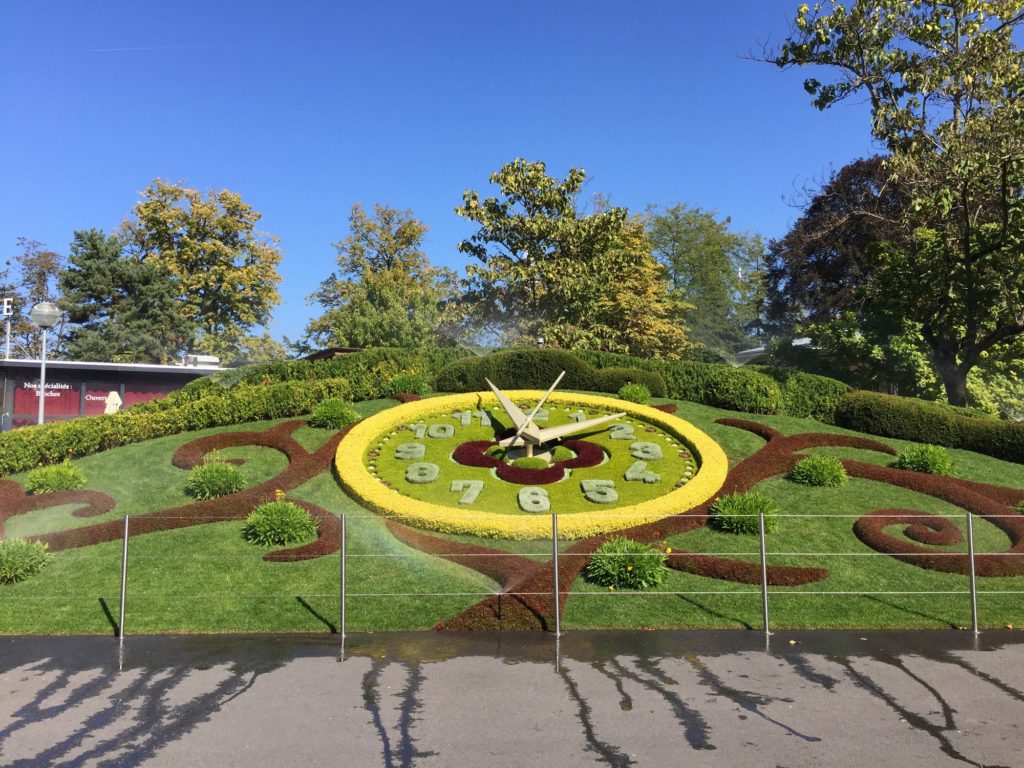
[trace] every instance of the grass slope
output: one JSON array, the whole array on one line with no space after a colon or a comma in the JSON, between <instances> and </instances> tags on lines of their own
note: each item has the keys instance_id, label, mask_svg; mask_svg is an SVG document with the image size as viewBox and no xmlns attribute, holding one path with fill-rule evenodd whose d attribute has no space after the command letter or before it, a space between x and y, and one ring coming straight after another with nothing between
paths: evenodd
<instances>
[{"instance_id":1,"label":"grass slope","mask_svg":"<svg viewBox=\"0 0 1024 768\"><path fill-rule=\"evenodd\" d=\"M825 582L770 590L773 627L949 627L969 624L967 577L923 570L870 550L851 533L854 518L881 507L903 507L951 516L963 530L964 511L939 500L889 485L854 478L841 489L805 488L778 477L761 483L756 489L775 498L785 514L780 532L768 539L771 563L826 567L832 572ZM336 631L339 609L337 555L296 563L266 563L260 550L242 541L240 520L139 536L130 541L127 632ZM495 583L477 572L420 552L397 541L377 517L353 504L326 470L289 494L348 518L348 629L373 631L428 628L498 590ZM0 633L112 633L118 609L120 542L112 542L58 553L40 575L18 585L0 586ZM760 627L759 588L672 571L657 594L610 593L578 579L566 607L563 627ZM32 535L176 506L190 501L183 491L187 473L170 465L175 448L205 433L264 429L275 421L164 438L91 456L76 462L85 471L89 488L110 494L119 506L102 518L74 519L70 505L11 518L7 523L8 537ZM1024 577L979 579L979 613L984 625L1024 624L1024 599L1024 585ZM718 440L734 464L760 448L764 440L748 432L713 423L734 413L682 402L678 414ZM676 551L735 553L736 558L756 561L757 537L727 535L705 527L668 541ZM1024 488L1022 466L963 451L950 451L962 478ZM221 457L246 459L241 469L251 485L273 476L284 468L285 457L270 448L245 447L222 450ZM787 434L814 432L854 433L804 418L751 416ZM481 544L546 560L550 555L550 541L510 542L451 536L452 540ZM1005 550L1007 537L984 520L975 519L976 546L979 552ZM886 464L892 458L856 449L825 448L815 452ZM330 438L327 431L301 428L295 437L310 450ZM373 401L357 406L364 416L393 405L395 401ZM866 594L910 591L958 594ZM822 590L856 594L821 597ZM881 440L899 449L909 443ZM945 549L964 551L964 543Z\"/></svg>"}]
</instances>

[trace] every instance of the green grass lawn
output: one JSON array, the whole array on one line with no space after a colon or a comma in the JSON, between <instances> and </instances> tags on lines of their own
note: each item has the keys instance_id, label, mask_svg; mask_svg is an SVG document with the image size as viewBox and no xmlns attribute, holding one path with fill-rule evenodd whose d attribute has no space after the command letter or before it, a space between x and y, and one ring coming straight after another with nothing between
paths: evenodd
<instances>
[{"instance_id":1,"label":"green grass lawn","mask_svg":"<svg viewBox=\"0 0 1024 768\"><path fill-rule=\"evenodd\" d=\"M924 570L872 551L851 533L855 518L880 507L903 507L950 516L963 529L964 511L937 499L892 486L855 478L842 489L808 488L774 477L756 488L776 500L784 514L780 531L768 538L769 559L774 564L826 567L831 573L824 581L793 588L771 587L771 621L775 628L934 628L968 625L970 620L967 577ZM269 563L260 559L264 551L242 540L240 520L137 536L130 541L127 633L162 632L336 631L339 611L339 559L337 554L299 563ZM498 590L496 583L472 570L410 548L393 537L381 518L359 507L343 493L329 467L288 495L345 515L348 522L348 630L355 631L426 629ZM118 612L121 542L110 542L57 553L41 574L17 585L0 586L0 633L112 633ZM566 604L563 628L642 627L760 627L760 588L672 571L656 594L611 593L578 579ZM76 519L69 504L8 519L6 536L29 536L172 507L192 501L183 491L188 473L170 465L173 450L198 436L224 431L263 430L274 421L162 438L77 460L91 488L112 495L118 508L100 518ZM1024 577L979 579L979 614L984 626L1024 625ZM682 402L678 413L721 443L733 464L760 448L764 440L744 431L715 424L713 420L738 414ZM668 541L676 551L734 553L737 558L756 562L757 539L701 528ZM961 478L1024 488L1022 466L963 451L951 451ZM251 486L275 475L285 468L285 456L269 448L244 447L221 450L222 458L245 458L241 470ZM549 540L514 542L449 535L452 540L475 543L545 560L551 557ZM854 433L807 419L750 416L787 434L806 432ZM1005 535L985 520L975 519L977 551L1001 551L1009 545ZM892 458L861 450L826 448L812 451L885 464ZM330 432L302 427L295 436L309 450L330 439ZM374 401L357 405L364 416L393 405L395 401ZM878 439L899 449L908 443ZM900 595L895 592L958 593ZM964 551L964 543L946 549Z\"/></svg>"}]
</instances>

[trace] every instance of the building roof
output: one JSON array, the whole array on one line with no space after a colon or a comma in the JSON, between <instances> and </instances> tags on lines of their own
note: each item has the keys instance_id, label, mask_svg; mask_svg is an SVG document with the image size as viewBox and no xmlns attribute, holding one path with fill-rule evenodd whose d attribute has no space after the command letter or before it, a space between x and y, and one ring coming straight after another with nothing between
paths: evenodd
<instances>
[{"instance_id":1,"label":"building roof","mask_svg":"<svg viewBox=\"0 0 1024 768\"><path fill-rule=\"evenodd\" d=\"M224 369L218 366L196 365L175 365L122 363L52 360L47 359L46 364L48 370L60 370L85 372L92 371L114 373L148 373L170 375L207 375ZM38 369L41 361L32 359L1 359L0 368Z\"/></svg>"}]
</instances>

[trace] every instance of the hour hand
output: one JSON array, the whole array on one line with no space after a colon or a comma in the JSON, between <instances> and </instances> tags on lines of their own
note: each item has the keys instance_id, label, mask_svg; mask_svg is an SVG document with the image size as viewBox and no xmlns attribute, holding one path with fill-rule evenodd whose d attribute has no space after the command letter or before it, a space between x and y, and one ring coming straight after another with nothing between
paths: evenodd
<instances>
[{"instance_id":1,"label":"hour hand","mask_svg":"<svg viewBox=\"0 0 1024 768\"><path fill-rule=\"evenodd\" d=\"M521 429L528 419L525 413L488 379L484 379L492 391L496 396L499 402L512 420L517 429Z\"/></svg>"}]
</instances>

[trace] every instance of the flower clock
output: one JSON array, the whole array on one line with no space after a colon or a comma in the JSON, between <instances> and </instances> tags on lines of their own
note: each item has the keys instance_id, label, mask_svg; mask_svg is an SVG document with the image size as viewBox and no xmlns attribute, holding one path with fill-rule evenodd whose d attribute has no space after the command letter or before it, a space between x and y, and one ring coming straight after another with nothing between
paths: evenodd
<instances>
[{"instance_id":1,"label":"flower clock","mask_svg":"<svg viewBox=\"0 0 1024 768\"><path fill-rule=\"evenodd\" d=\"M339 476L347 491L368 508L416 527L488 537L525 539L550 536L552 512L558 515L560 536L579 538L683 513L712 497L723 485L728 467L724 452L711 438L682 419L650 407L606 397L553 392L561 377L546 392L529 390L502 391L489 382L491 391L430 398L396 407L360 422L339 444L336 461Z\"/></svg>"}]
</instances>

